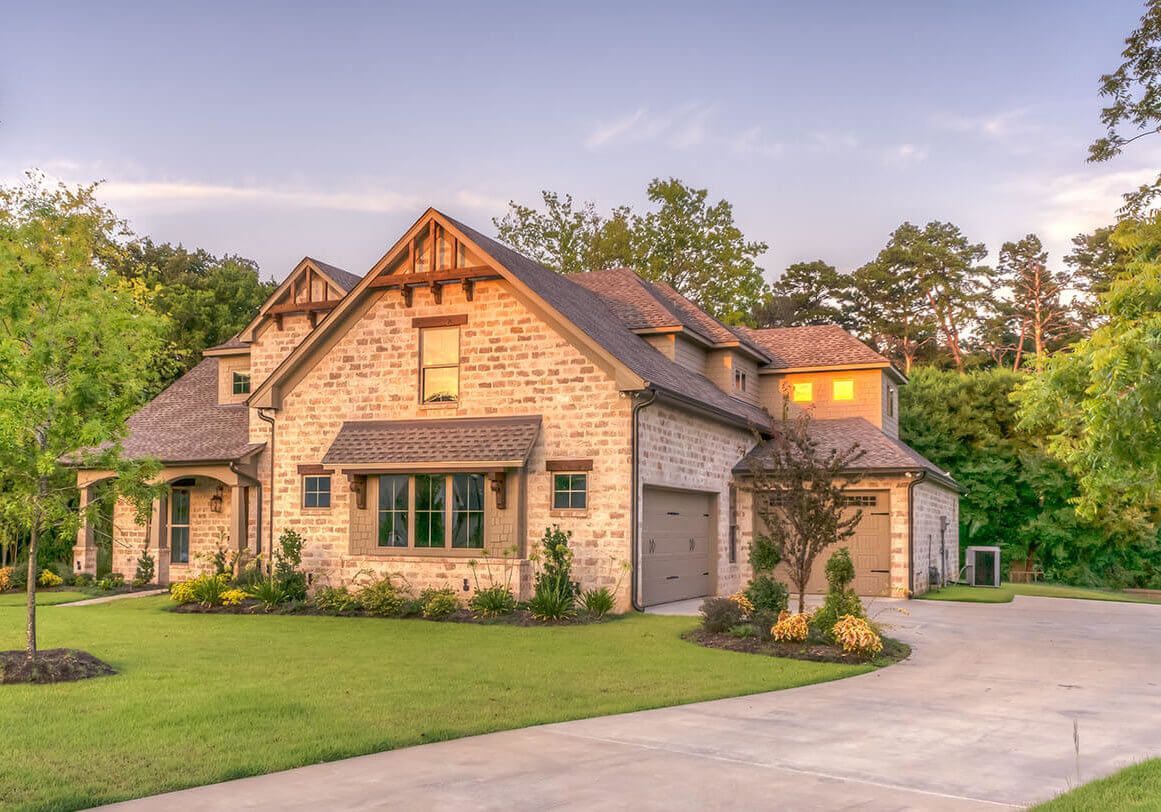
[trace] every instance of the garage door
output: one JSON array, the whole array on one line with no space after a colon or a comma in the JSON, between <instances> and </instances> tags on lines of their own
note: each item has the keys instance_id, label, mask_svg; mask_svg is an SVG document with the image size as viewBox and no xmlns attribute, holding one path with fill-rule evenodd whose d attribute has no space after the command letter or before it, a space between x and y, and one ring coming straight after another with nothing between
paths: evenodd
<instances>
[{"instance_id":1,"label":"garage door","mask_svg":"<svg viewBox=\"0 0 1161 812\"><path fill-rule=\"evenodd\" d=\"M846 546L850 552L855 568L856 575L853 587L859 595L868 596L887 595L890 584L890 538L889 491L852 492L847 492L847 500L853 504L846 514L851 516L857 508L862 510L862 517L854 536L823 550L815 560L807 590L812 593L824 593L828 590L825 575L825 563L836 548ZM778 579L789 585L784 566L780 566L777 575Z\"/></svg>"},{"instance_id":2,"label":"garage door","mask_svg":"<svg viewBox=\"0 0 1161 812\"><path fill-rule=\"evenodd\" d=\"M712 501L717 494L693 493L646 487L644 493L642 547L643 604L651 605L707 595L711 590L710 566Z\"/></svg>"}]
</instances>

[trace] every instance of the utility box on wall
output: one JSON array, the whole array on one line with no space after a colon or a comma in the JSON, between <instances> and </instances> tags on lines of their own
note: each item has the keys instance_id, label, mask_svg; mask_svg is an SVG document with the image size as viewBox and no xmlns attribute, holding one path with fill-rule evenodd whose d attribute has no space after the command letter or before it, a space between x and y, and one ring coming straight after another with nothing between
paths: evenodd
<instances>
[{"instance_id":1,"label":"utility box on wall","mask_svg":"<svg viewBox=\"0 0 1161 812\"><path fill-rule=\"evenodd\" d=\"M966 550L966 578L969 586L977 586L998 588L1001 584L1000 550L999 546L968 546Z\"/></svg>"}]
</instances>

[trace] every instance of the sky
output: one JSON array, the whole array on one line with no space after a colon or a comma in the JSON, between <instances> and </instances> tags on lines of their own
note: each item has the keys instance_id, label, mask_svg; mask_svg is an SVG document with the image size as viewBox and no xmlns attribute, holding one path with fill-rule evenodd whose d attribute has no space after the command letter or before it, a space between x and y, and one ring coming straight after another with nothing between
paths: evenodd
<instances>
[{"instance_id":1,"label":"sky","mask_svg":"<svg viewBox=\"0 0 1161 812\"><path fill-rule=\"evenodd\" d=\"M996 254L1002 242L1036 232L1059 262L1073 235L1113 221L1122 193L1156 176L1161 146L1144 139L1108 165L1086 164L1086 146L1100 135L1098 77L1118 66L1124 39L1144 12L1141 0L715 3L342 3L19 3L11 1L0 15L0 183L15 183L31 168L71 184L102 181L98 195L141 235L258 260L264 277L282 279L305 254L363 274L430 204L490 234L510 200L534 205L542 188L567 193L607 211L620 203L646 209L645 187L652 178L675 176L730 202L746 237L770 244L760 263L772 280L791 262L821 259L848 271L871 259L901 222L952 221Z\"/></svg>"}]
</instances>

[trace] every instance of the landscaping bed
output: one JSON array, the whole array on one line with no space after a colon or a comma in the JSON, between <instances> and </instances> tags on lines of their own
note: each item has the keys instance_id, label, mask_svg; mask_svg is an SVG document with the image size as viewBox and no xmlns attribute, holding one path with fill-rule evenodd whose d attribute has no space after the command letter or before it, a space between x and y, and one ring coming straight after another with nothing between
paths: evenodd
<instances>
[{"instance_id":1,"label":"landscaping bed","mask_svg":"<svg viewBox=\"0 0 1161 812\"><path fill-rule=\"evenodd\" d=\"M407 619L449 623L471 623L485 625L504 625L525 627L539 625L571 626L605 622L620 616L594 615L582 611L575 614L553 619L540 619L527 609L518 608L511 613L488 616L462 607L442 616L426 617L419 612L412 614L384 615L363 610L347 611L337 611L319 608L308 602L300 601L273 606L269 610L257 599L245 599L241 603L232 605L207 606L199 603L187 603L174 606L170 611L181 614L224 614L243 615L262 614L349 617Z\"/></svg>"},{"instance_id":2,"label":"landscaping bed","mask_svg":"<svg viewBox=\"0 0 1161 812\"><path fill-rule=\"evenodd\" d=\"M23 650L0 651L0 684L72 682L117 673L111 666L85 651L67 648L59 648L38 651L32 658Z\"/></svg>"},{"instance_id":3,"label":"landscaping bed","mask_svg":"<svg viewBox=\"0 0 1161 812\"><path fill-rule=\"evenodd\" d=\"M898 640L886 636L882 637L882 651L870 659L860 654L844 651L839 647L824 641L782 642L771 639L763 640L756 635L739 636L729 633L713 633L700 628L683 634L683 638L699 645L723 650L801 660L811 662L859 665L869 663L877 667L887 666L907 658L911 652L910 646Z\"/></svg>"}]
</instances>

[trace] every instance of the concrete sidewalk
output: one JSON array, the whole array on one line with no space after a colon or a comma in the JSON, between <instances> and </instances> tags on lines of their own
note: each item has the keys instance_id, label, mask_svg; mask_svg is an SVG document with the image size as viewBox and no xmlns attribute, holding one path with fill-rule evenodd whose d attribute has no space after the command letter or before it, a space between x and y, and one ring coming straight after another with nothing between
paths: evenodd
<instances>
[{"instance_id":1,"label":"concrete sidewalk","mask_svg":"<svg viewBox=\"0 0 1161 812\"><path fill-rule=\"evenodd\" d=\"M896 626L892 633L916 646L911 659L890 668L846 680L772 693L519 730L411 748L173 793L122 805L130 809L544 809L686 809L753 808L905 810L1017 808L1052 797L1078 781L1072 724L1079 723L1081 782L1161 752L1161 688L1156 668L1161 659L1161 606L1018 597L1010 604L906 603L907 615L887 609L878 619Z\"/></svg>"}]
</instances>

